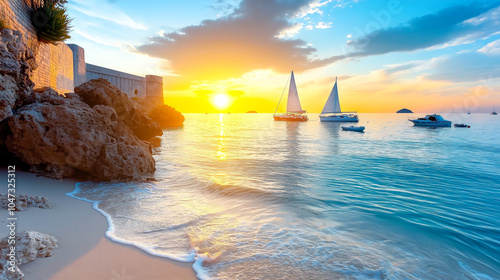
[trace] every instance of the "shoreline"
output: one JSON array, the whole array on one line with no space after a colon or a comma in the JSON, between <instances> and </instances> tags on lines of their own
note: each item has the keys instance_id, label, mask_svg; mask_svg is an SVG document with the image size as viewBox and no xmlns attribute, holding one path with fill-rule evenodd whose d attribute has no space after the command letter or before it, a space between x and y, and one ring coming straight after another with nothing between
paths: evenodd
<instances>
[{"instance_id":1,"label":"shoreline","mask_svg":"<svg viewBox=\"0 0 500 280\"><path fill-rule=\"evenodd\" d=\"M50 279L54 280L63 279L127 279L131 278L140 279L169 279L196 280L196 274L192 267L193 263L185 263L159 257L153 256L133 246L115 242L106 237L105 233L109 226L106 217L92 207L92 203L73 198L65 194L72 192L78 180L74 179L55 180L37 176L25 171L16 170L16 194L45 196L53 205L52 209L29 208L21 212L16 212L18 233L27 230L32 230L55 236L58 241L58 248L54 250L52 256L47 258L36 258L33 262L20 266L27 280L32 279ZM1 238L8 236L7 215L4 215L0 232ZM5 175L0 193L6 193L7 187L7 168L1 167L0 172Z\"/></svg>"}]
</instances>

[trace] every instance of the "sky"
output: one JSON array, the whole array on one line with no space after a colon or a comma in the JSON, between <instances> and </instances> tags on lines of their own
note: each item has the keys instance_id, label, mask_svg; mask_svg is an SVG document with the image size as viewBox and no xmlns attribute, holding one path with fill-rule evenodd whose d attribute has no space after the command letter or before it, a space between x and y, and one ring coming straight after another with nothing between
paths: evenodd
<instances>
[{"instance_id":1,"label":"sky","mask_svg":"<svg viewBox=\"0 0 500 280\"><path fill-rule=\"evenodd\" d=\"M320 113L337 78L342 110L372 113L393 112L406 107L416 112L442 113L451 112L491 112L494 106L500 109L500 0L461 1L457 0L240 0L187 0L179 1L141 0L70 0L67 6L69 15L73 18L72 38L67 41L84 47L86 62L138 75L158 75L164 78L164 102L185 113L224 112L274 112L293 69L302 107L309 113ZM283 101L278 112L285 109Z\"/></svg>"}]
</instances>

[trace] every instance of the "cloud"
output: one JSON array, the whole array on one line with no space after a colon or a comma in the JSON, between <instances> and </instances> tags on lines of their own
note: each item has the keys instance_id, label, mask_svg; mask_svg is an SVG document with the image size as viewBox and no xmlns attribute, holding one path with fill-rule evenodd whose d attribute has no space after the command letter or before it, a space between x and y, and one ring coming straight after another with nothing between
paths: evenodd
<instances>
[{"instance_id":1,"label":"cloud","mask_svg":"<svg viewBox=\"0 0 500 280\"><path fill-rule=\"evenodd\" d=\"M433 80L445 81L458 83L471 82L478 82L484 80L488 80L500 77L500 56L493 56L480 52L466 52L453 55L436 58L431 62L430 69L431 74L426 75L428 79Z\"/></svg>"},{"instance_id":2,"label":"cloud","mask_svg":"<svg viewBox=\"0 0 500 280\"><path fill-rule=\"evenodd\" d=\"M479 48L478 52L486 54L496 55L500 55L500 39L495 41L494 41L486 45L480 49Z\"/></svg>"},{"instance_id":3,"label":"cloud","mask_svg":"<svg viewBox=\"0 0 500 280\"><path fill-rule=\"evenodd\" d=\"M277 36L278 38L291 37L295 36L303 27L303 23L298 23L291 26L292 27L282 30Z\"/></svg>"},{"instance_id":4,"label":"cloud","mask_svg":"<svg viewBox=\"0 0 500 280\"><path fill-rule=\"evenodd\" d=\"M210 90L203 89L201 90L195 90L194 93L198 96L204 97L210 95L214 93L214 91Z\"/></svg>"},{"instance_id":5,"label":"cloud","mask_svg":"<svg viewBox=\"0 0 500 280\"><path fill-rule=\"evenodd\" d=\"M489 4L487 5L476 2L468 6L455 6L443 9L434 14L430 14L412 19L405 24L389 28L376 30L362 37L350 41L347 45L355 49L346 55L350 57L374 55L400 51L411 51L419 49L432 47L438 45L449 43L464 37L469 37L469 39L476 39L482 35L491 34L494 26L500 26L497 20L487 18L481 21L475 20L481 15L490 11L495 12L500 1L492 1L496 4Z\"/></svg>"},{"instance_id":6,"label":"cloud","mask_svg":"<svg viewBox=\"0 0 500 280\"><path fill-rule=\"evenodd\" d=\"M326 29L331 28L332 22L324 23L326 22L319 22L315 27L319 29Z\"/></svg>"},{"instance_id":7,"label":"cloud","mask_svg":"<svg viewBox=\"0 0 500 280\"><path fill-rule=\"evenodd\" d=\"M227 93L233 97L239 97L243 95L244 95L244 91L238 90L229 90Z\"/></svg>"},{"instance_id":8,"label":"cloud","mask_svg":"<svg viewBox=\"0 0 500 280\"><path fill-rule=\"evenodd\" d=\"M212 20L205 20L200 25L184 27L177 32L173 32L149 38L149 42L136 48L138 52L170 61L173 72L183 76L182 82L177 83L177 87L199 81L219 80L238 77L246 73L259 69L271 69L279 73L287 73L292 69L298 72L325 66L340 58L332 57L324 59L311 59L311 55L316 52L315 48L307 46L307 42L299 39L282 39L276 37L283 31L291 28L295 25L289 22L290 17L297 14L300 10L309 4L311 0L292 0L288 1L272 0L243 0L235 10L227 16Z\"/></svg>"},{"instance_id":9,"label":"cloud","mask_svg":"<svg viewBox=\"0 0 500 280\"><path fill-rule=\"evenodd\" d=\"M135 29L142 30L148 29L143 25L136 22L126 14L122 11L118 10L114 4L113 6L114 1L107 1L85 0L76 0L72 1L69 1L68 4L70 8L91 17L97 18Z\"/></svg>"}]
</instances>

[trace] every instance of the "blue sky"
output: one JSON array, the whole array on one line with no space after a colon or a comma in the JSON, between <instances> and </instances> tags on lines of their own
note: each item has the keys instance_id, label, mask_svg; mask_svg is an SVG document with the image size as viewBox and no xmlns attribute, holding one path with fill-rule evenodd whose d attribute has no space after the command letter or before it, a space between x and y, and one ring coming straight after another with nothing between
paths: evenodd
<instances>
[{"instance_id":1,"label":"blue sky","mask_svg":"<svg viewBox=\"0 0 500 280\"><path fill-rule=\"evenodd\" d=\"M73 0L67 6L74 25L71 41L85 48L87 62L140 75L153 74L164 76L165 100L185 112L210 111L210 95L220 93L231 95L235 111L251 110L259 103L263 111L270 111L291 70L295 70L303 107L313 112L321 111L322 105L333 85L334 77L338 75L343 109L370 112L391 112L400 107L411 107L416 111L463 111L470 107L475 111L488 112L494 104L500 105L500 1L417 1L393 0L385 1L299 0L183 1Z\"/></svg>"}]
</instances>

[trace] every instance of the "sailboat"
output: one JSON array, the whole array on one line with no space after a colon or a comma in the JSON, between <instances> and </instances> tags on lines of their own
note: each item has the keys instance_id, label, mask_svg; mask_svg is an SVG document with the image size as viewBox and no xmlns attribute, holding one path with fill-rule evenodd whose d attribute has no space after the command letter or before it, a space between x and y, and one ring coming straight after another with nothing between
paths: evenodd
<instances>
[{"instance_id":1,"label":"sailboat","mask_svg":"<svg viewBox=\"0 0 500 280\"><path fill-rule=\"evenodd\" d=\"M282 114L276 114L279 107L281 101L281 97L276 110L274 116L273 115L275 121L307 121L308 119L307 114L306 116L306 111L302 109L300 102L296 85L293 71L292 70L290 81L287 104L287 109L286 113Z\"/></svg>"},{"instance_id":2,"label":"sailboat","mask_svg":"<svg viewBox=\"0 0 500 280\"><path fill-rule=\"evenodd\" d=\"M491 114L492 115L497 115L498 114L495 110L495 105L493 106L493 110Z\"/></svg>"},{"instance_id":3,"label":"sailboat","mask_svg":"<svg viewBox=\"0 0 500 280\"><path fill-rule=\"evenodd\" d=\"M359 121L358 117L357 112L342 112L340 106L338 93L337 82L337 76L336 79L335 84L319 117L322 122L357 122Z\"/></svg>"},{"instance_id":4,"label":"sailboat","mask_svg":"<svg viewBox=\"0 0 500 280\"><path fill-rule=\"evenodd\" d=\"M470 109L470 107L467 114L470 115L471 114Z\"/></svg>"}]
</instances>

